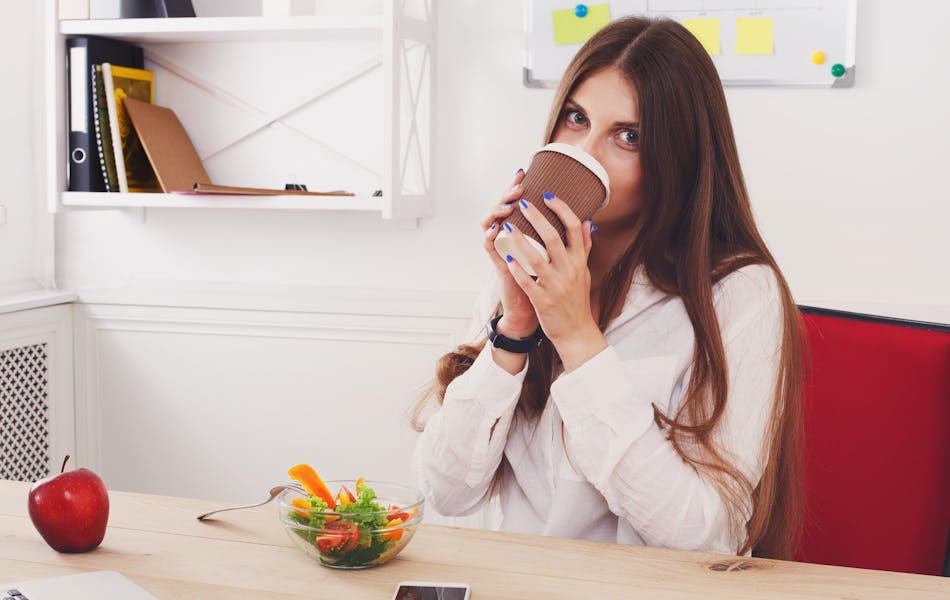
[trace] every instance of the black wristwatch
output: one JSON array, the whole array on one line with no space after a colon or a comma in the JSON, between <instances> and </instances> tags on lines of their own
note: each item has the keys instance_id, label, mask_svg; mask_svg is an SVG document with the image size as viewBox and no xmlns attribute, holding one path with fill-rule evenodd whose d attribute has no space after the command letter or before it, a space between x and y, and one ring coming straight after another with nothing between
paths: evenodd
<instances>
[{"instance_id":1,"label":"black wristwatch","mask_svg":"<svg viewBox=\"0 0 950 600\"><path fill-rule=\"evenodd\" d=\"M537 329L531 336L519 339L513 339L505 336L496 331L496 325L503 315L499 315L491 320L487 327L487 333L488 339L492 346L509 352L525 354L540 344L544 337L543 331L540 326Z\"/></svg>"}]
</instances>

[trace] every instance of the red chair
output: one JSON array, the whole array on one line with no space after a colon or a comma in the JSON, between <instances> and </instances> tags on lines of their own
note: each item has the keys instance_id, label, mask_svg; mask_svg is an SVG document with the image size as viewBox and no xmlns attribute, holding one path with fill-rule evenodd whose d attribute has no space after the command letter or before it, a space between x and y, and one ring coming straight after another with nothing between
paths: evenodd
<instances>
[{"instance_id":1,"label":"red chair","mask_svg":"<svg viewBox=\"0 0 950 600\"><path fill-rule=\"evenodd\" d=\"M805 530L797 561L936 575L942 574L950 529L950 326L913 322L800 306L806 326L812 365L805 381L804 416L805 440Z\"/></svg>"}]
</instances>

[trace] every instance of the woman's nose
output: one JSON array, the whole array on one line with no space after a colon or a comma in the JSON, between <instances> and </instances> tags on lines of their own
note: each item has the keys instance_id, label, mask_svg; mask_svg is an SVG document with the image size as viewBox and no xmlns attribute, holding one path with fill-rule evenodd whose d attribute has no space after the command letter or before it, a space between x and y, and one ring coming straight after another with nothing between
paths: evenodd
<instances>
[{"instance_id":1,"label":"woman's nose","mask_svg":"<svg viewBox=\"0 0 950 600\"><path fill-rule=\"evenodd\" d=\"M593 136L586 136L583 140L579 140L578 147L594 158L599 162L602 162L602 146L597 142L597 138Z\"/></svg>"}]
</instances>

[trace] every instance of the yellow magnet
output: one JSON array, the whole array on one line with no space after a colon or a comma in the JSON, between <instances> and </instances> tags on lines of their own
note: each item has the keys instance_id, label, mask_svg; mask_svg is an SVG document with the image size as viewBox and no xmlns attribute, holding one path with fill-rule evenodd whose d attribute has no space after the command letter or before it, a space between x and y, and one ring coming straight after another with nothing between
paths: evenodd
<instances>
[{"instance_id":1,"label":"yellow magnet","mask_svg":"<svg viewBox=\"0 0 950 600\"><path fill-rule=\"evenodd\" d=\"M812 54L811 59L813 64L820 65L824 63L826 59L825 52L817 51Z\"/></svg>"}]
</instances>

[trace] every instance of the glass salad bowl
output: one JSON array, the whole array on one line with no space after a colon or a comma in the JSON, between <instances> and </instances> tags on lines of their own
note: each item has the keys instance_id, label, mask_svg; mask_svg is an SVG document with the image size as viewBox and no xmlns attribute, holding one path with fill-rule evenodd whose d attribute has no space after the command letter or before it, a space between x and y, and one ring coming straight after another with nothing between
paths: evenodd
<instances>
[{"instance_id":1,"label":"glass salad bowl","mask_svg":"<svg viewBox=\"0 0 950 600\"><path fill-rule=\"evenodd\" d=\"M339 491L332 498L334 506L330 508L327 496L312 496L307 493L288 488L277 496L280 521L291 540L311 558L328 567L347 569L359 569L381 565L393 558L407 546L423 517L424 499L420 493L410 487L399 484L361 479L356 481L344 480L326 481L326 489Z\"/></svg>"}]
</instances>

